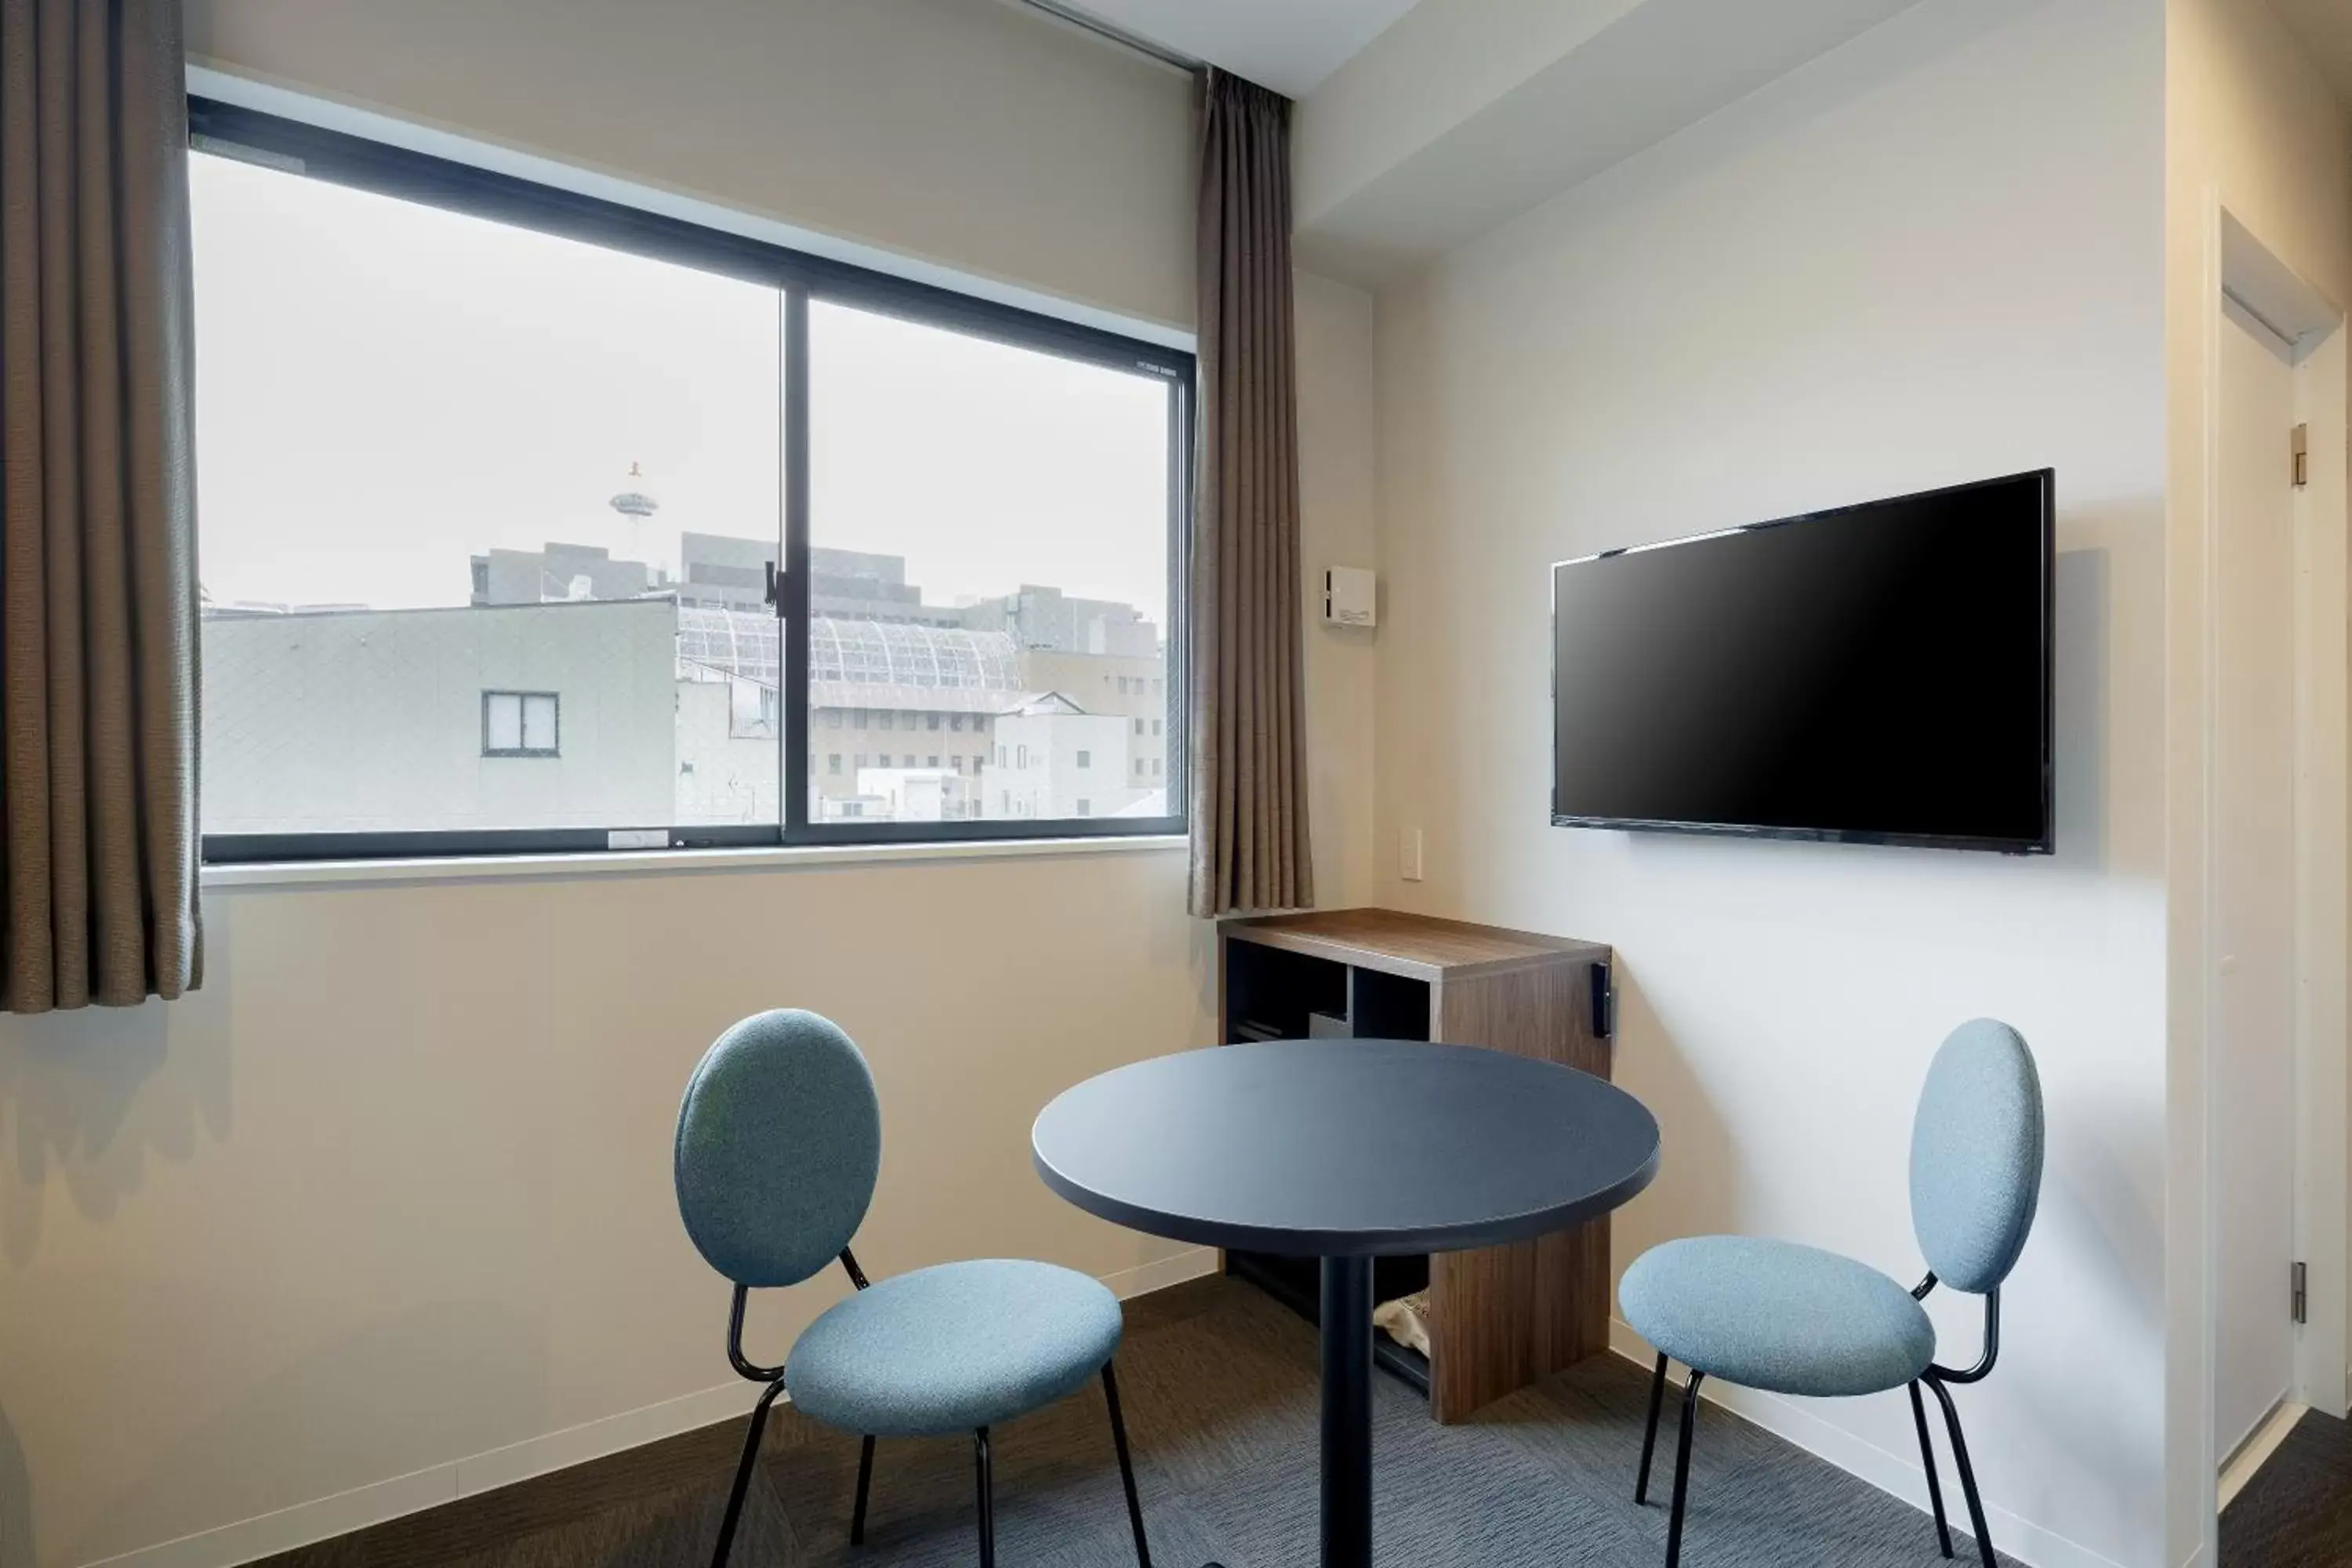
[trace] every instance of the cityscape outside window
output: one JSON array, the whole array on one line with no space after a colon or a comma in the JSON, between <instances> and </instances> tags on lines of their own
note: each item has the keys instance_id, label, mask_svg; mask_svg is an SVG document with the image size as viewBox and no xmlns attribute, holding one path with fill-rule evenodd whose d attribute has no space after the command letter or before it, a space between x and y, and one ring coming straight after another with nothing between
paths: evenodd
<instances>
[{"instance_id":1,"label":"cityscape outside window","mask_svg":"<svg viewBox=\"0 0 2352 1568\"><path fill-rule=\"evenodd\" d=\"M1131 370L816 296L805 303L810 397L806 691L787 690L786 627L768 596L769 574L783 560L787 297L783 288L201 151L190 154L195 250L205 834L214 839L780 826L788 792L803 787L807 823L961 825L996 819L1171 818L1164 737L1174 382L1147 366ZM971 735L968 752L788 753L797 700L814 731Z\"/></svg>"}]
</instances>

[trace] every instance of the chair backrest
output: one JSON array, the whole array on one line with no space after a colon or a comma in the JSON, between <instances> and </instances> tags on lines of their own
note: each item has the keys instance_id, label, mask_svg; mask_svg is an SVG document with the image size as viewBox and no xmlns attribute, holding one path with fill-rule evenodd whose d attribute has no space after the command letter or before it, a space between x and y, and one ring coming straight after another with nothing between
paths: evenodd
<instances>
[{"instance_id":1,"label":"chair backrest","mask_svg":"<svg viewBox=\"0 0 2352 1568\"><path fill-rule=\"evenodd\" d=\"M868 1208L878 1174L881 1134L878 1099L867 1064L850 1038L832 1022L812 1012L779 1009L747 1017L723 1033L697 1067L681 1106L675 1137L674 1174L679 1210L691 1240L713 1268L738 1284L758 1288L793 1285L819 1272L848 1246Z\"/></svg>"},{"instance_id":2,"label":"chair backrest","mask_svg":"<svg viewBox=\"0 0 2352 1568\"><path fill-rule=\"evenodd\" d=\"M2020 1257L2036 1213L2044 1158L2044 1118L2041 1088L2034 1059L2021 1037L2006 1024L1979 1018L1959 1026L1945 1041L1931 1064L1916 1111L1911 1151L1910 1190L1915 1232L1927 1264L1943 1284L1982 1295L2000 1287Z\"/></svg>"}]
</instances>

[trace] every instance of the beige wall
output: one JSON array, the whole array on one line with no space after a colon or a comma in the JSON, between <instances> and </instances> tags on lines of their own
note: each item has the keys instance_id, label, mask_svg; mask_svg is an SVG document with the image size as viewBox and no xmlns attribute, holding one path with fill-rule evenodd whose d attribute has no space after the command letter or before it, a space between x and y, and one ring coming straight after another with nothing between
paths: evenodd
<instances>
[{"instance_id":1,"label":"beige wall","mask_svg":"<svg viewBox=\"0 0 2352 1568\"><path fill-rule=\"evenodd\" d=\"M1368 293L1301 271L1297 277L1305 655L1305 700L1318 902L1328 909L1375 902L1376 886L1372 829L1377 630L1327 626L1322 621L1321 584L1323 569L1335 565L1378 568L1374 461L1378 422L1373 301Z\"/></svg>"},{"instance_id":2,"label":"beige wall","mask_svg":"<svg viewBox=\"0 0 2352 1568\"><path fill-rule=\"evenodd\" d=\"M207 985L174 1006L0 1021L0 1563L57 1568L131 1552L142 1565L224 1563L725 1414L745 1399L719 1356L727 1292L683 1240L669 1189L670 1124L686 1075L713 1034L750 1010L794 1004L836 1016L872 1056L884 1094L887 1145L880 1192L858 1247L874 1273L989 1252L1037 1256L1141 1286L1200 1265L1199 1254L1087 1220L1045 1193L1027 1165L1029 1121L1058 1089L1118 1063L1208 1041L1214 972L1208 929L1183 916L1183 853L1169 846L1038 858L210 889ZM192 0L194 51L239 72L1160 323L1191 320L1191 128L1185 81L1001 5L939 0L366 5L352 0ZM1371 317L1365 297L1303 277L1299 293L1304 519L1309 561L1371 563ZM1370 882L1370 647L1308 630L1316 858L1327 892L1358 898ZM777 1347L838 1290L831 1279L763 1301L754 1339Z\"/></svg>"},{"instance_id":3,"label":"beige wall","mask_svg":"<svg viewBox=\"0 0 2352 1568\"><path fill-rule=\"evenodd\" d=\"M2164 1026L2162 16L2134 0L1934 0L1477 243L1380 297L1381 552L1391 591L1378 675L1377 852L1407 826L1426 833L1427 882L1378 873L1382 901L1612 942L1622 961L1617 1077L1660 1116L1666 1161L1655 1185L1618 1216L1617 1265L1664 1237L1713 1231L1777 1234L1841 1249L1906 1279L1922 1270L1905 1191L1910 1113L1930 1055L1954 1024L1980 1014L2012 1021L2037 1049L2050 1104L2049 1166L2036 1234L2006 1292L2000 1374L1961 1396L1999 1542L2031 1563L2163 1568ZM2058 855L2044 858L1563 830L1549 826L1548 563L1569 556L2048 464L2058 469ZM1924 1482L1904 1398L1799 1403L1727 1392L1738 1405L1835 1462L1924 1505ZM1950 1361L1969 1358L1979 1321L1968 1301L1935 1304Z\"/></svg>"},{"instance_id":4,"label":"beige wall","mask_svg":"<svg viewBox=\"0 0 2352 1568\"><path fill-rule=\"evenodd\" d=\"M2168 1267L2168 1530L2172 1561L2212 1560L2214 1445L2210 1370L2208 1096L2206 1037L2205 855L2206 562L2214 521L2207 510L2207 342L2221 284L2215 245L2221 211L2231 212L2284 262L2340 305L2352 301L2352 123L2312 61L2261 0L2171 0L2168 6L2165 226L2168 430L2168 777L2171 798L2167 846L2169 939ZM2341 1037L2346 960L2340 951L2310 973L2303 1002L2326 1010ZM2322 679L2334 697L2326 719L2341 747L2345 724L2340 585ZM2342 803L2343 772L2305 773L2297 786L2309 800L2315 781ZM2343 1193L2305 1194L2342 1221ZM2339 586L2345 549L2339 531L2327 531ZM2341 934L2343 910L2323 916Z\"/></svg>"},{"instance_id":5,"label":"beige wall","mask_svg":"<svg viewBox=\"0 0 2352 1568\"><path fill-rule=\"evenodd\" d=\"M187 0L191 57L247 77L681 194L1156 322L1189 328L1193 313L1190 81L1181 74L1114 50L1013 6L973 0Z\"/></svg>"}]
</instances>

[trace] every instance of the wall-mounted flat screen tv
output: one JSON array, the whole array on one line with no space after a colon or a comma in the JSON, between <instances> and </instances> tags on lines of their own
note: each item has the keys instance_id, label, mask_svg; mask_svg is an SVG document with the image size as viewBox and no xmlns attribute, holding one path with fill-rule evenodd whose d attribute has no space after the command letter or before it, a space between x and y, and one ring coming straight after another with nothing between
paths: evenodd
<instances>
[{"instance_id":1,"label":"wall-mounted flat screen tv","mask_svg":"<svg viewBox=\"0 0 2352 1568\"><path fill-rule=\"evenodd\" d=\"M2053 850L2052 661L2054 473L2043 470L1559 563L1553 569L1554 824L1570 826L1660 830L2042 853Z\"/></svg>"}]
</instances>

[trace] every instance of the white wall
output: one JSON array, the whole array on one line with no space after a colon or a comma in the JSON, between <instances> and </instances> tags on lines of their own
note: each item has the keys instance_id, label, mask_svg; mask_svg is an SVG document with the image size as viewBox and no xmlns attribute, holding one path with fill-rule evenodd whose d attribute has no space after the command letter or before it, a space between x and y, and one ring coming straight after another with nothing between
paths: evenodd
<instances>
[{"instance_id":1,"label":"white wall","mask_svg":"<svg viewBox=\"0 0 2352 1568\"><path fill-rule=\"evenodd\" d=\"M1378 419L1374 306L1370 294L1302 270L1296 278L1304 615L1305 717L1308 744L1307 777L1318 901L1324 908L1356 907L1375 901L1373 795L1378 630L1326 626L1322 621L1321 574L1328 566L1379 567L1375 499Z\"/></svg>"},{"instance_id":2,"label":"white wall","mask_svg":"<svg viewBox=\"0 0 2352 1568\"><path fill-rule=\"evenodd\" d=\"M1930 0L1825 58L1445 259L1380 298L1381 555L1391 593L1378 673L1378 847L1408 825L1427 834L1427 883L1377 877L1381 901L1612 942L1623 963L1617 1078L1658 1112L1667 1153L1658 1183L1618 1217L1615 1262L1672 1236L1717 1230L1783 1235L1845 1250L1906 1279L1921 1271L1905 1188L1910 1112L1930 1055L1952 1026L1977 1014L2010 1019L2036 1047L2051 1110L2048 1172L2037 1232L2006 1292L2000 1371L1959 1396L2000 1546L2038 1563L2163 1564L2165 1189L2163 17L2135 0ZM1548 563L1569 555L2048 464L2058 468L2058 854L2052 859L1556 830L1549 826ZM1789 1402L1724 1395L1836 1461L1925 1503L1906 1401ZM1973 1357L1979 1315L1955 1300L1936 1309L1949 1362Z\"/></svg>"},{"instance_id":3,"label":"white wall","mask_svg":"<svg viewBox=\"0 0 2352 1568\"><path fill-rule=\"evenodd\" d=\"M1010 6L971 0L512 0L485 5L467 0L186 0L189 54L237 74L660 188L1160 323L1189 328L1192 304L1193 210L1189 79Z\"/></svg>"},{"instance_id":4,"label":"white wall","mask_svg":"<svg viewBox=\"0 0 2352 1568\"><path fill-rule=\"evenodd\" d=\"M2167 1425L2170 1561L2211 1561L2214 1434L2210 1395L2208 1071L2204 1013L2206 563L2214 519L2207 515L2208 335L2220 289L2219 215L2226 208L2302 278L2342 304L2352 301L2352 128L2319 71L2261 0L2170 0L2168 6L2165 223L2168 499L2167 768L2173 804L2166 845L2172 960L2169 967ZM2335 956L2316 987L2340 1031L2345 957ZM2339 668L2331 722L2340 742L2344 724ZM2343 1193L2315 1196L2342 1216ZM2341 534L2331 541L2336 561L2342 562ZM2340 800L2341 769L2331 782ZM2340 651L2343 626L2330 634Z\"/></svg>"}]
</instances>

